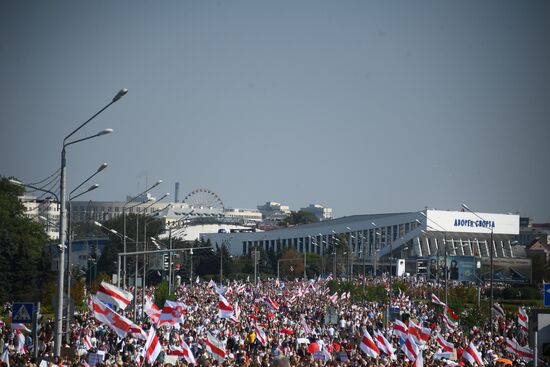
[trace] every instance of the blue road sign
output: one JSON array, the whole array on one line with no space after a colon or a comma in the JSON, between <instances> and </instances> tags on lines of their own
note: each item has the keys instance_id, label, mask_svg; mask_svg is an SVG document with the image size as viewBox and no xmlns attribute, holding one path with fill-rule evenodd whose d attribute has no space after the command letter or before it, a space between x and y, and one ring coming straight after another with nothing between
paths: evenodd
<instances>
[{"instance_id":1,"label":"blue road sign","mask_svg":"<svg viewBox=\"0 0 550 367\"><path fill-rule=\"evenodd\" d=\"M12 310L12 323L31 323L33 320L33 313L34 303L14 303Z\"/></svg>"},{"instance_id":2,"label":"blue road sign","mask_svg":"<svg viewBox=\"0 0 550 367\"><path fill-rule=\"evenodd\" d=\"M544 286L544 297L543 295L544 305L546 307L550 307L550 283L545 283Z\"/></svg>"}]
</instances>

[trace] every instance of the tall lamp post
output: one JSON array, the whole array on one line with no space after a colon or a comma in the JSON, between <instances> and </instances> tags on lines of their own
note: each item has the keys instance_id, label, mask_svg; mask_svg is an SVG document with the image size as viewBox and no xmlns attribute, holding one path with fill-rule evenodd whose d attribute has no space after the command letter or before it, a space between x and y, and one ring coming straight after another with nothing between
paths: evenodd
<instances>
[{"instance_id":1,"label":"tall lamp post","mask_svg":"<svg viewBox=\"0 0 550 367\"><path fill-rule=\"evenodd\" d=\"M446 236L446 229L438 223L431 218L429 218L425 212L421 212L421 214L426 220L431 222L440 228L442 235L443 233L444 249L444 272L445 280L444 284L445 298L445 304L449 303L448 302L448 277L449 279L448 270L447 260L448 254L448 248ZM426 223L426 228L434 229ZM417 223L422 224L422 222L417 219ZM438 253L439 255L439 248Z\"/></svg>"},{"instance_id":2,"label":"tall lamp post","mask_svg":"<svg viewBox=\"0 0 550 367\"><path fill-rule=\"evenodd\" d=\"M70 301L71 283L72 270L71 263L72 239L72 200L73 200L85 194L98 188L100 186L96 184L91 186L86 190L74 196L70 196L79 188L83 185L81 184L74 190L69 194L68 222L68 226L67 257L67 302ZM66 311L66 328L65 339L68 344L70 337L70 320L71 312L70 303L68 303ZM96 172L92 177L98 173ZM90 178L86 180L87 182Z\"/></svg>"},{"instance_id":3,"label":"tall lamp post","mask_svg":"<svg viewBox=\"0 0 550 367\"><path fill-rule=\"evenodd\" d=\"M63 328L62 322L63 314L64 276L64 248L66 240L66 225L67 227L66 209L66 148L71 145L100 136L110 133L114 130L106 129L94 135L84 138L72 141L68 141L73 135L113 104L122 98L129 90L123 89L118 92L108 104L74 130L68 135L63 140L61 156L60 195L60 226L59 235L61 244L59 258L59 266L57 286L57 305L55 319L54 355L60 357L61 351Z\"/></svg>"},{"instance_id":4,"label":"tall lamp post","mask_svg":"<svg viewBox=\"0 0 550 367\"><path fill-rule=\"evenodd\" d=\"M158 180L157 182L139 194L129 200L124 204L122 208L123 220L123 250L125 254L127 251L127 243L126 239L128 238L126 235L126 209L129 209L128 205L143 195L144 195L154 188L159 185L164 181ZM126 262L126 255L122 260L123 264L122 269L122 278L123 276L122 285L123 289L126 285L126 275L127 271ZM132 208L142 203L138 203L138 204L131 207ZM137 239L137 232L136 237Z\"/></svg>"},{"instance_id":5,"label":"tall lamp post","mask_svg":"<svg viewBox=\"0 0 550 367\"><path fill-rule=\"evenodd\" d=\"M494 246L493 239L493 227L489 225L490 233L490 249L489 253L490 257L490 300L491 316L491 320L493 320L494 312L493 313L494 297L494 292L493 283L494 279L493 270ZM462 204L462 207L469 212L473 214L478 218L483 221L489 223L475 212L471 209L465 204ZM492 328L493 330L493 322L491 322ZM482 227L485 228L487 227Z\"/></svg>"}]
</instances>

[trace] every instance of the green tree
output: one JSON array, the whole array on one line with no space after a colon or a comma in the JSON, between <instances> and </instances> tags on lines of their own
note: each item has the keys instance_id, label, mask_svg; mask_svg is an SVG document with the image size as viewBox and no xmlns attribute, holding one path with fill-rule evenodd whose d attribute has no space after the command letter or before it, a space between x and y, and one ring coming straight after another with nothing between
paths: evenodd
<instances>
[{"instance_id":1,"label":"green tree","mask_svg":"<svg viewBox=\"0 0 550 367\"><path fill-rule=\"evenodd\" d=\"M289 226L297 225L302 224L307 224L319 222L319 219L312 213L301 210L299 211L292 211L290 215L280 222L280 225Z\"/></svg>"},{"instance_id":2,"label":"green tree","mask_svg":"<svg viewBox=\"0 0 550 367\"><path fill-rule=\"evenodd\" d=\"M157 306L160 309L162 309L166 300L175 300L175 296L174 293L170 293L169 290L169 286L168 282L164 281L162 281L158 286L155 291L154 296L154 301Z\"/></svg>"},{"instance_id":3,"label":"green tree","mask_svg":"<svg viewBox=\"0 0 550 367\"><path fill-rule=\"evenodd\" d=\"M50 270L51 260L47 236L42 225L25 216L24 209L17 196L23 195L23 189L9 182L8 178L2 177L0 181L0 303L10 300L21 301L40 301L42 297L42 284L53 278L54 274Z\"/></svg>"}]
</instances>

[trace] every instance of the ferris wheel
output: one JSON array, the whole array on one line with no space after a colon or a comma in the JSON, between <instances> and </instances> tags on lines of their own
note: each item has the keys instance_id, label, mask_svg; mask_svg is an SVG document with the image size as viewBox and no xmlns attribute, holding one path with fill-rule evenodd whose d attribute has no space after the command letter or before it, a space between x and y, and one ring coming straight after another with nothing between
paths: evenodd
<instances>
[{"instance_id":1,"label":"ferris wheel","mask_svg":"<svg viewBox=\"0 0 550 367\"><path fill-rule=\"evenodd\" d=\"M193 190L184 197L183 202L187 204L191 207L197 209L215 209L223 211L224 209L224 204L219 195L212 191L204 188L201 188Z\"/></svg>"}]
</instances>

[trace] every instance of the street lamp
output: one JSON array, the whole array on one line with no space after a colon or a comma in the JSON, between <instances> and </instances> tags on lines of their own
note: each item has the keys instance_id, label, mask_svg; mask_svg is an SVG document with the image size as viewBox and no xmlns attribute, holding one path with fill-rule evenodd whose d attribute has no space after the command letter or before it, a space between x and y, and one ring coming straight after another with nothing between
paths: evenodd
<instances>
[{"instance_id":1,"label":"street lamp","mask_svg":"<svg viewBox=\"0 0 550 367\"><path fill-rule=\"evenodd\" d=\"M449 279L448 270L447 260L448 254L448 248L446 236L446 229L438 223L431 218L429 218L425 212L420 212L423 217L428 221L428 220L440 228L443 235L444 247L444 270L445 280L444 284L445 290L445 305L448 301L448 277ZM424 224L420 220L416 219L416 222L421 225ZM430 227L426 222L426 228ZM439 247L438 252L439 254Z\"/></svg>"},{"instance_id":2,"label":"street lamp","mask_svg":"<svg viewBox=\"0 0 550 367\"><path fill-rule=\"evenodd\" d=\"M494 291L493 284L494 279L493 270L494 245L493 240L493 227L489 225L490 233L490 253L489 251L490 259L490 300L491 316L491 320L493 320ZM475 212L469 208L464 202L461 207L473 214L482 221L487 222L480 216ZM491 323L492 327L491 326L492 331L494 325L492 321ZM482 227L485 228L487 227Z\"/></svg>"},{"instance_id":3,"label":"street lamp","mask_svg":"<svg viewBox=\"0 0 550 367\"><path fill-rule=\"evenodd\" d=\"M147 219L147 209L153 205L161 201L170 195L170 193L166 193L160 198L148 205L144 207L144 211L145 215L144 220L144 245L143 247L144 251L147 251L147 224L148 226ZM143 264L142 287L142 315L144 310L145 298L145 293L146 271L146 267L147 255L145 252L143 255ZM136 300L134 303L134 315L136 315L137 292L137 285L134 289L134 297ZM135 280L135 284L137 284L137 271L136 271ZM136 262L136 268L137 270L137 260ZM138 257L136 254L136 260Z\"/></svg>"},{"instance_id":4,"label":"street lamp","mask_svg":"<svg viewBox=\"0 0 550 367\"><path fill-rule=\"evenodd\" d=\"M71 282L72 270L71 263L72 241L72 200L98 188L99 187L98 183L91 186L86 190L74 196L71 195L77 190L84 184L100 172L106 167L105 162L96 172L70 192L69 196L68 207L68 228L67 263L67 300L70 300ZM70 333L69 334L70 327L70 305L68 303L66 313L66 329L65 340L69 343Z\"/></svg>"},{"instance_id":5,"label":"street lamp","mask_svg":"<svg viewBox=\"0 0 550 367\"><path fill-rule=\"evenodd\" d=\"M60 220L61 220L59 232L60 241L61 245L59 257L59 266L57 286L57 306L55 318L55 328L54 351L54 355L60 357L61 355L61 350L63 329L62 325L63 311L64 279L64 252L63 248L66 241L66 228L67 224L66 211L66 168L67 164L66 159L66 148L71 145L100 136L111 133L113 129L105 129L92 136L68 142L68 139L123 96L129 91L122 88L108 104L87 120L69 134L63 140L61 155L60 190Z\"/></svg>"},{"instance_id":6,"label":"street lamp","mask_svg":"<svg viewBox=\"0 0 550 367\"><path fill-rule=\"evenodd\" d=\"M139 194L129 200L124 204L122 208L123 216L123 230L124 234L123 243L123 250L125 254L127 250L126 245L126 211L128 204L132 203L138 198L145 194L162 183L162 180L158 180L157 182ZM122 284L123 289L127 283L125 283L127 270L126 261L126 255L123 260L122 273L123 279ZM132 208L142 203L139 203L131 207ZM137 230L136 228L136 240L137 238Z\"/></svg>"}]
</instances>

